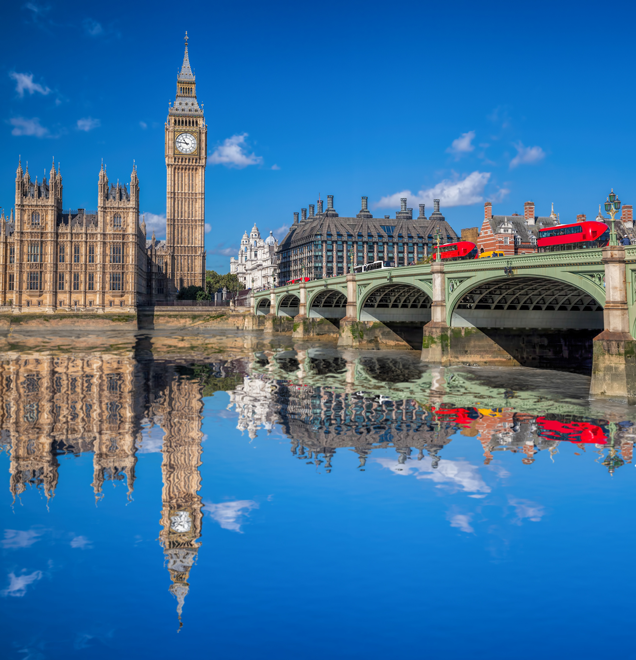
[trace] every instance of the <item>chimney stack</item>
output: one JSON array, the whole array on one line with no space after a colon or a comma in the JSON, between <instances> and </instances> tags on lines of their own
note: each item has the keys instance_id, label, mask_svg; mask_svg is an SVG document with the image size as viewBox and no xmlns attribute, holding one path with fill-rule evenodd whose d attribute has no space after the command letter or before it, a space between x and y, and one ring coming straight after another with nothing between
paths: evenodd
<instances>
[{"instance_id":1,"label":"chimney stack","mask_svg":"<svg viewBox=\"0 0 636 660\"><path fill-rule=\"evenodd\" d=\"M293 225L298 224L299 218L299 214L298 212L294 212L294 220Z\"/></svg>"},{"instance_id":2,"label":"chimney stack","mask_svg":"<svg viewBox=\"0 0 636 660\"><path fill-rule=\"evenodd\" d=\"M484 207L484 220L488 220L492 219L492 203L490 202L485 202Z\"/></svg>"},{"instance_id":3,"label":"chimney stack","mask_svg":"<svg viewBox=\"0 0 636 660\"><path fill-rule=\"evenodd\" d=\"M324 200L318 200L317 204L318 208L318 215L322 215L323 213L323 204Z\"/></svg>"},{"instance_id":4,"label":"chimney stack","mask_svg":"<svg viewBox=\"0 0 636 660\"><path fill-rule=\"evenodd\" d=\"M315 214L315 208L314 204L310 204L308 205L309 211L309 218L313 218Z\"/></svg>"},{"instance_id":5,"label":"chimney stack","mask_svg":"<svg viewBox=\"0 0 636 660\"><path fill-rule=\"evenodd\" d=\"M425 212L425 204L419 204L419 215L418 219L424 220L426 219Z\"/></svg>"},{"instance_id":6,"label":"chimney stack","mask_svg":"<svg viewBox=\"0 0 636 660\"><path fill-rule=\"evenodd\" d=\"M625 227L630 229L634 229L633 214L633 205L623 205L621 219Z\"/></svg>"},{"instance_id":7,"label":"chimney stack","mask_svg":"<svg viewBox=\"0 0 636 660\"><path fill-rule=\"evenodd\" d=\"M407 210L407 198L401 198L401 212L406 212Z\"/></svg>"},{"instance_id":8,"label":"chimney stack","mask_svg":"<svg viewBox=\"0 0 636 660\"><path fill-rule=\"evenodd\" d=\"M333 200L334 196L332 195L328 195L327 197L327 201L328 207L327 205L328 210L333 210Z\"/></svg>"},{"instance_id":9,"label":"chimney stack","mask_svg":"<svg viewBox=\"0 0 636 660\"><path fill-rule=\"evenodd\" d=\"M357 216L359 218L373 218L372 214L368 211L368 196L362 196L361 201L361 209Z\"/></svg>"},{"instance_id":10,"label":"chimney stack","mask_svg":"<svg viewBox=\"0 0 636 660\"><path fill-rule=\"evenodd\" d=\"M384 219L390 219L390 215L384 215Z\"/></svg>"},{"instance_id":11,"label":"chimney stack","mask_svg":"<svg viewBox=\"0 0 636 660\"><path fill-rule=\"evenodd\" d=\"M434 212L436 213L440 213L440 199L434 199Z\"/></svg>"},{"instance_id":12,"label":"chimney stack","mask_svg":"<svg viewBox=\"0 0 636 660\"><path fill-rule=\"evenodd\" d=\"M577 223L586 221L586 214L578 214L576 217L576 221Z\"/></svg>"},{"instance_id":13,"label":"chimney stack","mask_svg":"<svg viewBox=\"0 0 636 660\"><path fill-rule=\"evenodd\" d=\"M301 211L301 222L307 220L307 210L306 208L302 208Z\"/></svg>"},{"instance_id":14,"label":"chimney stack","mask_svg":"<svg viewBox=\"0 0 636 660\"><path fill-rule=\"evenodd\" d=\"M524 204L524 219L528 225L535 225L535 207L534 202L529 201Z\"/></svg>"},{"instance_id":15,"label":"chimney stack","mask_svg":"<svg viewBox=\"0 0 636 660\"><path fill-rule=\"evenodd\" d=\"M413 209L411 208L407 208L407 211L409 214L411 220L413 217Z\"/></svg>"}]
</instances>

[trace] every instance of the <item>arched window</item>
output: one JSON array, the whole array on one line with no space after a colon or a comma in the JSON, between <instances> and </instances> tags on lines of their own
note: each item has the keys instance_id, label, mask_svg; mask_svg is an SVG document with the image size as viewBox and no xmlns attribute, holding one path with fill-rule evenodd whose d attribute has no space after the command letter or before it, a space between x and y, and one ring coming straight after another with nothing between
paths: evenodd
<instances>
[{"instance_id":1,"label":"arched window","mask_svg":"<svg viewBox=\"0 0 636 660\"><path fill-rule=\"evenodd\" d=\"M31 218L32 222L32 226L40 226L40 214L37 212L33 212Z\"/></svg>"},{"instance_id":2,"label":"arched window","mask_svg":"<svg viewBox=\"0 0 636 660\"><path fill-rule=\"evenodd\" d=\"M117 214L116 214L113 219L113 227L116 229L121 229L122 227L122 220L121 215Z\"/></svg>"}]
</instances>

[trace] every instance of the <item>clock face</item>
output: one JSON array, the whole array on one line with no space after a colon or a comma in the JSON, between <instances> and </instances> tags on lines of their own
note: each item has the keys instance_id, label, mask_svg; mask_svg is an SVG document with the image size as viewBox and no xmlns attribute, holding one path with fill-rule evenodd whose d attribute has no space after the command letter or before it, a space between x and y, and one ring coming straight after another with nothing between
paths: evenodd
<instances>
[{"instance_id":1,"label":"clock face","mask_svg":"<svg viewBox=\"0 0 636 660\"><path fill-rule=\"evenodd\" d=\"M190 516L188 512L180 511L170 518L171 522L171 528L174 532L181 533L185 533L190 531L192 524Z\"/></svg>"},{"instance_id":2,"label":"clock face","mask_svg":"<svg viewBox=\"0 0 636 660\"><path fill-rule=\"evenodd\" d=\"M197 145L197 141L194 135L187 133L181 133L176 139L176 147L180 152L185 154L189 154L195 151Z\"/></svg>"}]
</instances>

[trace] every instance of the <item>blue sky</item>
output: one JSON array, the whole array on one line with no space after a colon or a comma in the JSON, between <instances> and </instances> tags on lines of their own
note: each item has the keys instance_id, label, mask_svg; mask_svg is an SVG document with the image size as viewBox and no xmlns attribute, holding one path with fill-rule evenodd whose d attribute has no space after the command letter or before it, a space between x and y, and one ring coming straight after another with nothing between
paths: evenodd
<instances>
[{"instance_id":1,"label":"blue sky","mask_svg":"<svg viewBox=\"0 0 636 660\"><path fill-rule=\"evenodd\" d=\"M198 100L205 105L210 159L206 176L207 266L226 273L241 236L256 221L263 234L273 230L282 235L294 212L332 193L340 215L355 215L365 194L375 214L394 213L404 190L412 207L439 195L447 218L456 229L481 224L484 200L492 200L495 213L523 213L523 201L534 200L538 214L548 214L553 201L563 223L581 212L593 218L612 185L625 204L636 201L633 157L636 152L632 43L619 26L632 24L635 11L630 3L465 3L259 2L189 3L183 8L166 2L89 4L45 1L3 3L3 54L0 72L1 114L0 207L12 208L18 155L28 161L32 175L48 172L53 156L62 163L65 208L96 208L98 170L103 157L110 178L128 181L135 158L141 182L141 209L158 229L165 212L164 124L182 59L184 30L190 35L190 59L197 76Z\"/></svg>"}]
</instances>

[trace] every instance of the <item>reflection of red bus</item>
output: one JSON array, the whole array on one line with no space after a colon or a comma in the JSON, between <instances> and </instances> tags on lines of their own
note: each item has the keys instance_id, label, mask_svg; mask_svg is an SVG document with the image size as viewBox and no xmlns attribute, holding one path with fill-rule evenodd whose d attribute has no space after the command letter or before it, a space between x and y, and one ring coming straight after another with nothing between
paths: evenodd
<instances>
[{"instance_id":1,"label":"reflection of red bus","mask_svg":"<svg viewBox=\"0 0 636 660\"><path fill-rule=\"evenodd\" d=\"M558 226L539 230L537 244L539 251L554 251L600 247L604 247L609 242L609 229L607 224L595 221L586 221L573 224Z\"/></svg>"},{"instance_id":2,"label":"reflection of red bus","mask_svg":"<svg viewBox=\"0 0 636 660\"><path fill-rule=\"evenodd\" d=\"M445 420L457 423L459 425L468 427L473 421L479 417L479 412L474 408L445 408L443 407L437 408L432 405L431 410L434 415L441 417Z\"/></svg>"},{"instance_id":3,"label":"reflection of red bus","mask_svg":"<svg viewBox=\"0 0 636 660\"><path fill-rule=\"evenodd\" d=\"M589 422L565 421L561 421L544 417L537 417L536 420L539 435L551 440L563 441L567 441L575 443L582 443L607 444L606 436L601 426Z\"/></svg>"},{"instance_id":4,"label":"reflection of red bus","mask_svg":"<svg viewBox=\"0 0 636 660\"><path fill-rule=\"evenodd\" d=\"M467 241L460 241L458 242L441 245L439 249L442 260L449 261L469 259L473 259L477 257L478 253L476 245L474 243ZM433 261L435 261L437 257L437 252L435 247L434 251Z\"/></svg>"},{"instance_id":5,"label":"reflection of red bus","mask_svg":"<svg viewBox=\"0 0 636 660\"><path fill-rule=\"evenodd\" d=\"M287 284L294 284L302 282L309 282L311 278L307 277L303 277L305 278L300 278L294 279L287 281Z\"/></svg>"}]
</instances>

